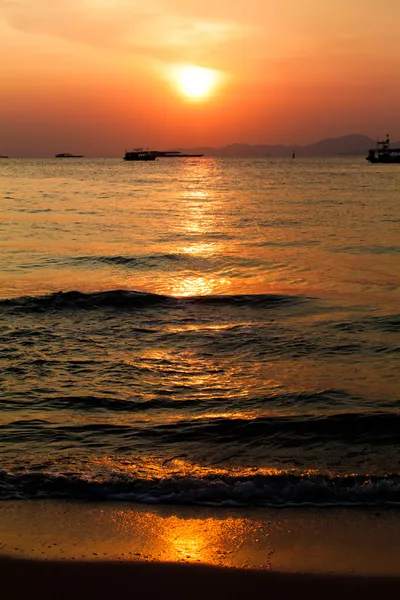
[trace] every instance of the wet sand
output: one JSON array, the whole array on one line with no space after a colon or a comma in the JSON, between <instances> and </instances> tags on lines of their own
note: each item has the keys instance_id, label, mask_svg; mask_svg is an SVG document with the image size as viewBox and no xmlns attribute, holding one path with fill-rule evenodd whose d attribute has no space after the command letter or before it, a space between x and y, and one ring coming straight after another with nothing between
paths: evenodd
<instances>
[{"instance_id":1,"label":"wet sand","mask_svg":"<svg viewBox=\"0 0 400 600\"><path fill-rule=\"evenodd\" d=\"M353 598L400 597L400 511L393 509L227 509L141 506L124 503L87 503L38 500L0 503L0 579L3 598L77 599L126 598L241 598L247 594L275 595L280 598Z\"/></svg>"},{"instance_id":2,"label":"wet sand","mask_svg":"<svg viewBox=\"0 0 400 600\"><path fill-rule=\"evenodd\" d=\"M12 559L1 559L0 566L2 597L6 599L38 598L42 600L132 598L172 598L182 600L241 598L248 596L287 599L299 598L335 600L339 598L364 599L381 597L386 598L399 598L400 580L396 578L361 577L353 576L272 573L267 571L215 567L188 564L131 562L85 562L35 561Z\"/></svg>"}]
</instances>

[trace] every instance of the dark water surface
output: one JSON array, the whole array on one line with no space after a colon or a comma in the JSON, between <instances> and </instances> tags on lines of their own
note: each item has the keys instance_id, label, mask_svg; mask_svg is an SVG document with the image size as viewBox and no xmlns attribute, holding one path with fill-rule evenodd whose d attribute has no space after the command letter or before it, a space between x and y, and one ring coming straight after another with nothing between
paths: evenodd
<instances>
[{"instance_id":1,"label":"dark water surface","mask_svg":"<svg viewBox=\"0 0 400 600\"><path fill-rule=\"evenodd\" d=\"M10 160L0 165L0 498L61 497L227 505L359 504L400 503L400 284L400 169L397 165L371 166L362 159L322 160L159 160L152 164L127 164L120 160Z\"/></svg>"}]
</instances>

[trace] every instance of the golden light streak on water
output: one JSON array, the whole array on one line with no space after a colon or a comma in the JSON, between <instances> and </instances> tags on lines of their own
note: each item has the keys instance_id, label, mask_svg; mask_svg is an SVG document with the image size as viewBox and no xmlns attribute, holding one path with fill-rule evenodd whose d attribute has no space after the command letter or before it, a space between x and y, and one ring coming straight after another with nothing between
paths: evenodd
<instances>
[{"instance_id":1,"label":"golden light streak on water","mask_svg":"<svg viewBox=\"0 0 400 600\"><path fill-rule=\"evenodd\" d=\"M217 292L221 286L229 285L228 281L224 279L218 279L201 276L193 277L187 277L179 281L173 283L171 287L170 295L178 297L199 296L209 295Z\"/></svg>"},{"instance_id":2,"label":"golden light streak on water","mask_svg":"<svg viewBox=\"0 0 400 600\"><path fill-rule=\"evenodd\" d=\"M142 512L121 510L113 514L113 525L116 530L116 534L120 536L122 531L125 537L125 553L130 555L129 537L130 533L134 544L138 538L143 541L142 551L147 559L171 562L198 562L213 565L218 565L222 563L232 566L237 566L238 561L245 561L247 557L247 545L257 543L261 534L268 536L268 524L243 518L229 516L225 518L215 518L211 517L193 518L172 515L167 517L151 512Z\"/></svg>"},{"instance_id":3,"label":"golden light streak on water","mask_svg":"<svg viewBox=\"0 0 400 600\"><path fill-rule=\"evenodd\" d=\"M161 480L171 477L187 478L192 481L195 477L198 480L210 477L221 478L251 479L255 473L261 477L281 475L288 472L277 468L257 467L239 467L232 464L228 468L220 467L216 464L212 466L207 466L189 461L183 454L165 459L151 457L113 457L107 456L90 458L91 465L94 473L112 472L116 475L121 474L131 477L138 475L144 480L152 478ZM83 459L75 459L74 466L78 472ZM307 475L317 474L317 470L311 468L306 471ZM297 471L293 469L293 475Z\"/></svg>"},{"instance_id":4,"label":"golden light streak on water","mask_svg":"<svg viewBox=\"0 0 400 600\"><path fill-rule=\"evenodd\" d=\"M214 255L223 250L222 244L212 243L204 243L198 242L200 243L193 243L189 246L186 246L179 248L179 252L192 255L199 256L210 256Z\"/></svg>"}]
</instances>

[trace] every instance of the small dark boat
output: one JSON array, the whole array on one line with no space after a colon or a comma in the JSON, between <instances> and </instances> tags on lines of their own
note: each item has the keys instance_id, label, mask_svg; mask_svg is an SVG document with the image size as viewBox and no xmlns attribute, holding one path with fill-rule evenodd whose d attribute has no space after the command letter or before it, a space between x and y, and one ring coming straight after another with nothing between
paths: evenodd
<instances>
[{"instance_id":1,"label":"small dark boat","mask_svg":"<svg viewBox=\"0 0 400 600\"><path fill-rule=\"evenodd\" d=\"M158 157L173 158L190 158L201 157L204 155L202 154L189 154L183 153L179 151L151 151L154 155Z\"/></svg>"},{"instance_id":2,"label":"small dark boat","mask_svg":"<svg viewBox=\"0 0 400 600\"><path fill-rule=\"evenodd\" d=\"M141 148L137 148L130 151L125 151L124 160L129 161L153 161L156 159L156 155L152 152L146 149Z\"/></svg>"},{"instance_id":3,"label":"small dark boat","mask_svg":"<svg viewBox=\"0 0 400 600\"><path fill-rule=\"evenodd\" d=\"M67 153L65 153L55 154L55 158L83 158L83 155L78 155Z\"/></svg>"},{"instance_id":4,"label":"small dark boat","mask_svg":"<svg viewBox=\"0 0 400 600\"><path fill-rule=\"evenodd\" d=\"M380 163L391 164L400 163L400 148L391 148L390 145L389 133L386 139L381 141L377 141L377 147L374 149L370 149L366 158L370 163Z\"/></svg>"},{"instance_id":5,"label":"small dark boat","mask_svg":"<svg viewBox=\"0 0 400 600\"><path fill-rule=\"evenodd\" d=\"M6 159L9 157L6 155L0 155L0 159Z\"/></svg>"}]
</instances>

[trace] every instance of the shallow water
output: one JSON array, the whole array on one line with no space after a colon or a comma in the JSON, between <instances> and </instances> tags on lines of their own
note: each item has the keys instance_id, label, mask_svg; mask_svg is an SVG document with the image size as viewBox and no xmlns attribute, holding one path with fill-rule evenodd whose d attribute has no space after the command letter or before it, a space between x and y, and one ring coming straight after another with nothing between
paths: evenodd
<instances>
[{"instance_id":1,"label":"shallow water","mask_svg":"<svg viewBox=\"0 0 400 600\"><path fill-rule=\"evenodd\" d=\"M65 497L118 498L149 502L237 504L362 504L400 501L399 269L400 247L400 171L397 165L371 166L361 159L303 160L226 160L206 159L159 160L152 164L127 164L120 160L10 160L0 165L0 306L1 336L0 497L61 496Z\"/></svg>"}]
</instances>

